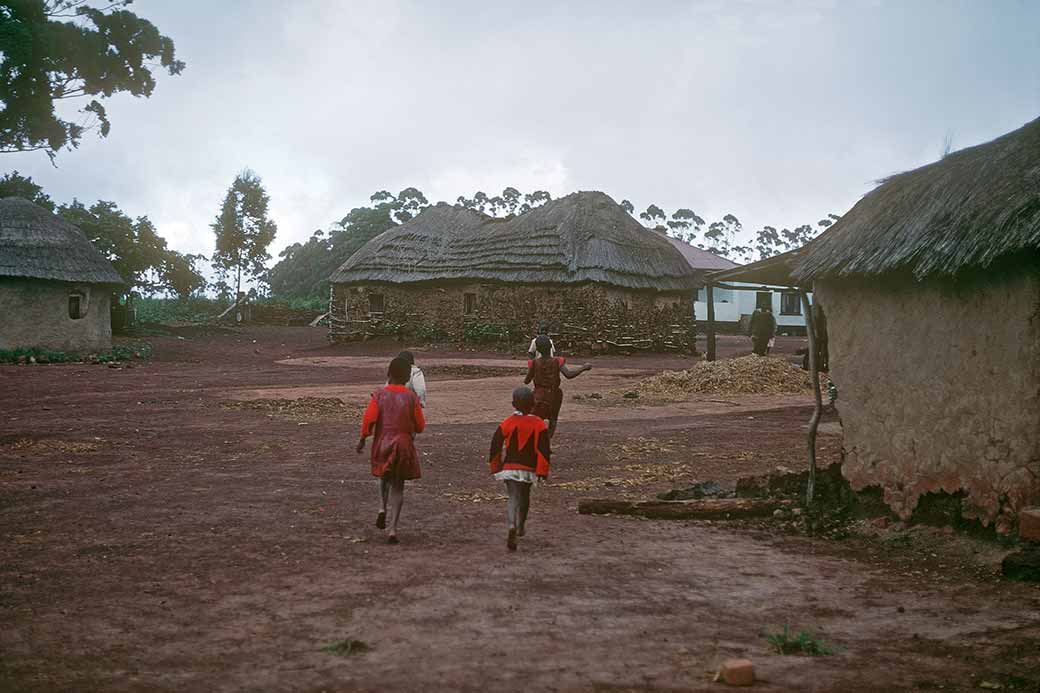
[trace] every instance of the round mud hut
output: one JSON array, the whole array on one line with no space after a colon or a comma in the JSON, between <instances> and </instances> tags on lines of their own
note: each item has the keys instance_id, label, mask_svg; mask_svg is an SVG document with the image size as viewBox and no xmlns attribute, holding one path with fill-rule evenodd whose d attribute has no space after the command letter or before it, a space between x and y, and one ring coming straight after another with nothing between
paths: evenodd
<instances>
[{"instance_id":1,"label":"round mud hut","mask_svg":"<svg viewBox=\"0 0 1040 693\"><path fill-rule=\"evenodd\" d=\"M888 504L904 519L940 507L1008 533L1015 530L1020 509L1040 503L1040 119L996 140L947 155L938 162L887 179L791 261L794 281L812 287L827 316L831 374L838 388L845 439L844 473L855 488L880 487Z\"/></svg>"},{"instance_id":2,"label":"round mud hut","mask_svg":"<svg viewBox=\"0 0 1040 693\"><path fill-rule=\"evenodd\" d=\"M0 344L0 350L39 349L72 353L89 353L111 349L110 294L124 282L110 262L96 250L80 229L45 209L23 198L0 198Z\"/></svg>"},{"instance_id":3,"label":"round mud hut","mask_svg":"<svg viewBox=\"0 0 1040 693\"><path fill-rule=\"evenodd\" d=\"M517 345L530 336L539 323L546 323L561 347L577 350L693 350L693 300L701 277L667 239L644 228L610 197L600 192L578 192L514 217L494 218L470 209L441 203L428 208L413 219L374 238L348 259L331 277L330 323L332 339L358 339L380 334L403 334L426 341L511 342Z\"/></svg>"}]
</instances>

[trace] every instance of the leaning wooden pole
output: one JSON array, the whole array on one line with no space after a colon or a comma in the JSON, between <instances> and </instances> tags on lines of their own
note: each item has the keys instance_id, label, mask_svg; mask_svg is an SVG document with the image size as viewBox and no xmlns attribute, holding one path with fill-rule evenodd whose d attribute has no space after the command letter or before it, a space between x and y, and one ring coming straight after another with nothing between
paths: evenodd
<instances>
[{"instance_id":1,"label":"leaning wooden pole","mask_svg":"<svg viewBox=\"0 0 1040 693\"><path fill-rule=\"evenodd\" d=\"M809 471L806 493L806 505L811 506L813 501L816 471L816 441L818 428L822 413L822 398L820 390L820 380L817 359L815 326L812 311L812 306L805 291L799 291L802 307L805 314L806 327L808 339L808 352L812 386L814 394L814 410L808 426L808 449Z\"/></svg>"},{"instance_id":2,"label":"leaning wooden pole","mask_svg":"<svg viewBox=\"0 0 1040 693\"><path fill-rule=\"evenodd\" d=\"M715 318L713 286L710 282L706 285L707 319L707 331L706 335L707 345L706 349L707 353L706 357L707 361L716 361L716 341Z\"/></svg>"}]
</instances>

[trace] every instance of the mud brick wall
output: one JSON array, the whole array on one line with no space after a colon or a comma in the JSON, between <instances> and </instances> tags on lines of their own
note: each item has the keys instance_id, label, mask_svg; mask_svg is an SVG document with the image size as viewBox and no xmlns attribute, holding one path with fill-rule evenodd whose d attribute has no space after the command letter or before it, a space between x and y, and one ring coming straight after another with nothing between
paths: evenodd
<instances>
[{"instance_id":1,"label":"mud brick wall","mask_svg":"<svg viewBox=\"0 0 1040 693\"><path fill-rule=\"evenodd\" d=\"M65 352L86 354L107 351L111 348L110 287L32 279L0 278L0 350L36 347ZM69 315L69 296L74 293L80 296L80 307L83 317L72 319Z\"/></svg>"},{"instance_id":2,"label":"mud brick wall","mask_svg":"<svg viewBox=\"0 0 1040 693\"><path fill-rule=\"evenodd\" d=\"M447 285L424 284L408 286L380 284L334 286L331 293L332 339L359 339L371 334L395 333L422 336L441 332L448 340L463 341L477 331L509 333L514 343L534 333L539 322L546 322L559 345L573 352L612 350L685 351L691 349L694 332L692 309L693 292L660 292L625 290L593 284L574 286L530 286L483 283L459 283ZM375 315L370 311L372 294L382 296L383 312Z\"/></svg>"},{"instance_id":3,"label":"mud brick wall","mask_svg":"<svg viewBox=\"0 0 1040 693\"><path fill-rule=\"evenodd\" d=\"M879 485L889 506L904 519L911 515L923 493L964 493L964 515L994 526L1000 534L1014 532L1019 509L1040 502L1040 273L1026 272L990 283L957 289L935 283L900 289L881 289L881 280L868 284L821 282L816 285L818 299L827 311L831 373L839 390L838 408L844 425L845 475L855 489Z\"/></svg>"}]
</instances>

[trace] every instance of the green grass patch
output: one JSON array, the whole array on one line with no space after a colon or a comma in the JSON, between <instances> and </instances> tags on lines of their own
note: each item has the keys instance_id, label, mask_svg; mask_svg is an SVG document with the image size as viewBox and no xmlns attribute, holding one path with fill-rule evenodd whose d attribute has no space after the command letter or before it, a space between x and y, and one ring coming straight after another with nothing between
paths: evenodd
<instances>
[{"instance_id":1,"label":"green grass patch","mask_svg":"<svg viewBox=\"0 0 1040 693\"><path fill-rule=\"evenodd\" d=\"M782 631L777 633L767 633L765 637L767 641L778 655L792 655L825 656L834 654L835 650L825 641L806 630L802 630L792 633L788 625L785 625Z\"/></svg>"},{"instance_id":2,"label":"green grass patch","mask_svg":"<svg viewBox=\"0 0 1040 693\"><path fill-rule=\"evenodd\" d=\"M0 363L27 363L32 359L39 363L63 363L75 360L75 357L64 352L54 351L36 348L19 348L11 350L0 350Z\"/></svg>"},{"instance_id":3,"label":"green grass patch","mask_svg":"<svg viewBox=\"0 0 1040 693\"><path fill-rule=\"evenodd\" d=\"M369 645L363 641L350 638L335 641L322 647L321 651L339 656L349 656L359 654L366 652L370 649Z\"/></svg>"},{"instance_id":4,"label":"green grass patch","mask_svg":"<svg viewBox=\"0 0 1040 693\"><path fill-rule=\"evenodd\" d=\"M135 300L135 307L138 324L179 322L197 324L202 324L216 317L227 308L227 303L207 298L196 298L185 300L158 298L140 298Z\"/></svg>"},{"instance_id":5,"label":"green grass patch","mask_svg":"<svg viewBox=\"0 0 1040 693\"><path fill-rule=\"evenodd\" d=\"M53 351L37 348L21 348L10 350L0 350L0 363L14 364L34 362L38 364L81 362L86 361L106 363L129 361L133 359L146 359L152 355L152 346L146 342L139 343L115 344L110 351L99 354L91 354L87 355Z\"/></svg>"}]
</instances>

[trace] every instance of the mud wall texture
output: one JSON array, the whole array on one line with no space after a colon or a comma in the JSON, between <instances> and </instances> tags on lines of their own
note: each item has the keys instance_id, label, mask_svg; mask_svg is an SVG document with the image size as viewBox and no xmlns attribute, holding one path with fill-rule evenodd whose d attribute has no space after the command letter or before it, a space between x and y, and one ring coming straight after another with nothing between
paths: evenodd
<instances>
[{"instance_id":1,"label":"mud wall texture","mask_svg":"<svg viewBox=\"0 0 1040 693\"><path fill-rule=\"evenodd\" d=\"M536 286L475 283L458 283L446 285L401 285L377 284L332 286L330 310L332 339L357 339L373 334L403 334L429 340L482 341L486 342L530 339L540 322L546 322L560 347L576 351L605 349L671 351L692 350L694 327L692 304L693 292L661 292L626 290L595 284L572 286Z\"/></svg>"},{"instance_id":2,"label":"mud wall texture","mask_svg":"<svg viewBox=\"0 0 1040 693\"><path fill-rule=\"evenodd\" d=\"M106 287L39 280L0 278L0 349L6 350L35 347L70 353L94 353L107 351L111 348L110 291ZM81 318L70 318L70 295L78 295Z\"/></svg>"},{"instance_id":3,"label":"mud wall texture","mask_svg":"<svg viewBox=\"0 0 1040 693\"><path fill-rule=\"evenodd\" d=\"M910 516L924 493L963 494L962 513L1004 533L1013 532L1020 508L1040 502L1040 273L1030 270L982 284L958 288L936 283L883 289L884 283L818 282L817 297L827 312L831 374L839 390L838 406L844 427L845 475L855 489L879 485L889 506L904 519Z\"/></svg>"}]
</instances>

